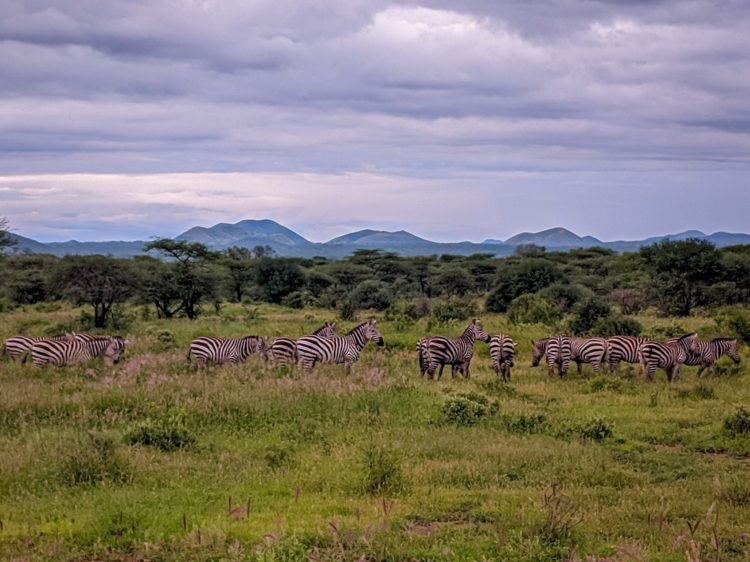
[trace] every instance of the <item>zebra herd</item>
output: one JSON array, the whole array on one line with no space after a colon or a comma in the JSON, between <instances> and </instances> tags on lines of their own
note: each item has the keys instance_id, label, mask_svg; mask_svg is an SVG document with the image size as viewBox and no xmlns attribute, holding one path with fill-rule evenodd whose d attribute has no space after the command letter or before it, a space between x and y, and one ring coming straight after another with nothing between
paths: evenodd
<instances>
[{"instance_id":1,"label":"zebra herd","mask_svg":"<svg viewBox=\"0 0 750 562\"><path fill-rule=\"evenodd\" d=\"M101 336L88 334L72 333L48 338L38 338L22 336L14 336L4 341L4 353L12 360L20 360L24 363L30 355L35 366L42 367L50 365L59 366L82 363L98 358L103 358L108 365L118 364L130 341L119 336Z\"/></svg>"},{"instance_id":2,"label":"zebra herd","mask_svg":"<svg viewBox=\"0 0 750 562\"><path fill-rule=\"evenodd\" d=\"M220 364L243 362L253 354L259 355L268 364L274 365L283 364L297 365L305 372L311 372L317 363L344 364L348 373L368 343L373 342L382 347L385 343L375 320L370 320L355 327L345 336L338 335L335 330L335 323L327 323L312 334L296 339L281 337L270 341L262 336L248 336L238 339L229 339L210 337L201 337L191 342L188 354L188 361L195 357L197 363L204 365L208 363Z\"/></svg>"},{"instance_id":3,"label":"zebra herd","mask_svg":"<svg viewBox=\"0 0 750 562\"><path fill-rule=\"evenodd\" d=\"M556 373L562 378L567 378L570 364L575 362L580 375L584 363L589 364L597 374L606 364L613 373L621 362L639 364L649 381L653 381L657 369L664 369L670 382L679 378L682 365L699 366L699 376L707 369L714 374L716 361L726 355L739 365L740 359L737 339L717 338L710 341L702 341L693 333L661 342L630 336L576 338L563 335L532 341L531 367L537 367L544 358L550 376ZM188 362L195 360L198 365L246 362L253 355L261 357L267 365L275 366L281 364L296 365L309 374L318 363L344 364L348 373L368 343L374 342L383 347L384 341L375 319L360 324L343 336L337 334L335 322L327 323L311 334L296 339L285 337L271 339L260 336L247 336L240 338L199 337L191 342L187 356ZM507 334L489 335L482 327L478 319L474 319L460 337L428 336L421 338L416 346L421 375L441 379L445 365L450 365L452 375L460 374L469 379L475 341L488 343L493 370L505 382L509 382L516 355L516 342ZM103 358L109 366L118 363L130 341L121 337L73 333L49 338L11 337L5 341L3 352L11 359L25 361L31 357L35 366L62 366Z\"/></svg>"}]
</instances>

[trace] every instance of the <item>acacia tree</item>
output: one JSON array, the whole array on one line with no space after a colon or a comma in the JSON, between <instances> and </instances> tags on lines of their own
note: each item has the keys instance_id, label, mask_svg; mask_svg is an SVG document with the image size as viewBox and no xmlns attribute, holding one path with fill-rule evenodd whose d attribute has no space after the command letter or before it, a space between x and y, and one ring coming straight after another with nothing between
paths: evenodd
<instances>
[{"instance_id":1,"label":"acacia tree","mask_svg":"<svg viewBox=\"0 0 750 562\"><path fill-rule=\"evenodd\" d=\"M94 326L98 328L104 328L110 320L114 304L125 302L133 293L133 277L129 262L99 255L88 256L68 256L62 259L56 269L54 280L54 285L59 288L62 294L78 305L90 305L94 310Z\"/></svg>"},{"instance_id":2,"label":"acacia tree","mask_svg":"<svg viewBox=\"0 0 750 562\"><path fill-rule=\"evenodd\" d=\"M232 298L237 303L241 302L246 292L248 287L254 280L256 261L253 257L253 252L243 247L231 247L226 252L226 256L222 258L221 263L227 271L227 287Z\"/></svg>"},{"instance_id":3,"label":"acacia tree","mask_svg":"<svg viewBox=\"0 0 750 562\"><path fill-rule=\"evenodd\" d=\"M167 260L167 269L169 273L160 283L158 279L153 287L162 297L169 293L179 301L179 307L171 312L171 315L181 312L190 319L195 319L200 313L200 304L206 299L215 297L216 279L215 273L210 266L218 257L217 253L210 251L204 244L166 239L161 239L147 243L144 247L144 252L155 251L163 255Z\"/></svg>"},{"instance_id":4,"label":"acacia tree","mask_svg":"<svg viewBox=\"0 0 750 562\"><path fill-rule=\"evenodd\" d=\"M18 242L10 235L9 224L7 218L0 217L0 254L6 248L14 245Z\"/></svg>"}]
</instances>

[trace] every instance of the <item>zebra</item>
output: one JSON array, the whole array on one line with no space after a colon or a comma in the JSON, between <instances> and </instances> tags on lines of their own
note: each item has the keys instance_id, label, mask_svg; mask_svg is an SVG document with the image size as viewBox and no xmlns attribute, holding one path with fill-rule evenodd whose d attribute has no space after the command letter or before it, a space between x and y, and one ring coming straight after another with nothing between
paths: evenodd
<instances>
[{"instance_id":1,"label":"zebra","mask_svg":"<svg viewBox=\"0 0 750 562\"><path fill-rule=\"evenodd\" d=\"M431 338L432 337L428 336L420 339L417 344L416 349L418 353L418 359L420 370L420 376L424 376L427 371L429 366L428 353L428 349Z\"/></svg>"},{"instance_id":2,"label":"zebra","mask_svg":"<svg viewBox=\"0 0 750 562\"><path fill-rule=\"evenodd\" d=\"M649 382L653 382L655 372L658 367L663 368L667 374L668 381L678 380L680 375L680 367L686 360L695 347L697 336L695 333L685 335L675 341L662 343L653 341L647 341L641 346L640 355L641 368L645 372Z\"/></svg>"},{"instance_id":3,"label":"zebra","mask_svg":"<svg viewBox=\"0 0 750 562\"><path fill-rule=\"evenodd\" d=\"M439 366L438 379L440 380L445 365L450 364L452 368L452 375L455 376L456 371L461 372L466 378L470 378L470 363L473 356L473 347L476 340L489 342L489 336L481 326L478 319L474 319L460 338L449 338L441 336L435 336L429 337L425 344L424 352L426 365L426 373L431 380Z\"/></svg>"},{"instance_id":4,"label":"zebra","mask_svg":"<svg viewBox=\"0 0 750 562\"><path fill-rule=\"evenodd\" d=\"M384 346L384 341L377 324L376 320L372 319L355 327L345 336L337 336L329 338L318 335L305 336L297 340L297 347L298 365L307 373L312 371L316 363L322 363L345 364L347 374L351 373L351 367L359 358L362 351L369 341L376 342L379 347Z\"/></svg>"},{"instance_id":5,"label":"zebra","mask_svg":"<svg viewBox=\"0 0 750 562\"><path fill-rule=\"evenodd\" d=\"M558 367L558 373L561 379L568 377L568 370L571 358L571 338L567 336L559 335L548 340L546 347L546 360L550 377L554 372L554 368Z\"/></svg>"},{"instance_id":6,"label":"zebra","mask_svg":"<svg viewBox=\"0 0 750 562\"><path fill-rule=\"evenodd\" d=\"M253 353L264 354L267 347L266 338L252 335L239 338L200 337L192 341L189 347L187 358L189 364L194 357L199 365L205 365L210 362L216 364L245 362Z\"/></svg>"},{"instance_id":7,"label":"zebra","mask_svg":"<svg viewBox=\"0 0 750 562\"><path fill-rule=\"evenodd\" d=\"M280 337L273 340L266 351L266 360L270 361L274 364L283 363L287 363L293 365L297 363L297 340L290 338ZM326 324L311 334L328 338L337 336L335 329L336 322Z\"/></svg>"},{"instance_id":8,"label":"zebra","mask_svg":"<svg viewBox=\"0 0 750 562\"><path fill-rule=\"evenodd\" d=\"M5 340L3 350L3 354L13 361L20 358L22 363L26 362L34 344L41 341L67 341L73 338L73 334L66 334L64 335L54 336L46 338L40 338L21 336L15 336Z\"/></svg>"},{"instance_id":9,"label":"zebra","mask_svg":"<svg viewBox=\"0 0 750 562\"><path fill-rule=\"evenodd\" d=\"M534 341L536 340L531 340L532 354L531 367L537 367L540 363L541 359L546 355L547 345L551 338L546 338Z\"/></svg>"},{"instance_id":10,"label":"zebra","mask_svg":"<svg viewBox=\"0 0 750 562\"><path fill-rule=\"evenodd\" d=\"M608 346L606 339L602 338L573 338L571 341L571 360L577 364L577 374L581 376L582 368L582 363L590 363L595 373L598 373L602 364L606 362Z\"/></svg>"},{"instance_id":11,"label":"zebra","mask_svg":"<svg viewBox=\"0 0 750 562\"><path fill-rule=\"evenodd\" d=\"M715 375L715 362L724 355L729 356L735 364L740 364L740 357L738 349L738 340L729 338L720 337L714 339L709 342L696 339L694 345L683 364L690 366L700 366L697 375L700 377L706 368ZM676 338L667 341L667 343L675 343L679 340Z\"/></svg>"},{"instance_id":12,"label":"zebra","mask_svg":"<svg viewBox=\"0 0 750 562\"><path fill-rule=\"evenodd\" d=\"M514 365L515 352L516 348L516 344L508 335L500 334L491 338L489 342L491 359L493 368L497 374L502 376L503 382L509 382L511 377L511 369Z\"/></svg>"},{"instance_id":13,"label":"zebra","mask_svg":"<svg viewBox=\"0 0 750 562\"><path fill-rule=\"evenodd\" d=\"M622 361L629 363L640 363L640 351L643 345L650 341L646 338L631 336L614 336L607 339L607 361L609 365L610 372L614 372Z\"/></svg>"},{"instance_id":14,"label":"zebra","mask_svg":"<svg viewBox=\"0 0 750 562\"><path fill-rule=\"evenodd\" d=\"M129 341L118 336L88 336L92 339L85 340L77 336L72 339L62 341L42 340L37 342L32 346L31 353L34 364L39 367L49 365L62 366L91 360L100 357L104 357L107 364L112 365L119 363Z\"/></svg>"}]
</instances>

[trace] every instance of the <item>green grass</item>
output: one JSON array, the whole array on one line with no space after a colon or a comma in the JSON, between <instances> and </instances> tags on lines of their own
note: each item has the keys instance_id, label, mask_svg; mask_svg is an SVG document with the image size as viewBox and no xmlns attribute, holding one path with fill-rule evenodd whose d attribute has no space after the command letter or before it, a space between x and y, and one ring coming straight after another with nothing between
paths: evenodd
<instances>
[{"instance_id":1,"label":"green grass","mask_svg":"<svg viewBox=\"0 0 750 562\"><path fill-rule=\"evenodd\" d=\"M662 372L651 385L625 366L616 376L585 374L563 382L529 366L531 339L548 335L542 326L512 327L500 315L483 317L488 332L509 331L519 343L519 356L510 387L499 382L491 369L486 345L478 344L470 382L445 375L440 383L420 378L413 346L427 330L426 322L381 324L387 348L369 347L349 377L342 368L321 368L308 377L287 369L267 370L258 362L199 371L185 362L187 342L200 334L300 335L335 317L330 311L228 306L218 315L208 315L196 321L138 319L127 332L136 340L123 363L112 370L100 364L42 371L27 365L0 362L0 559L107 560L143 557L152 560L506 560L519 561L595 559L679 561L700 544L703 560L717 559L711 536L717 536L722 560L750 560L747 523L750 519L750 438L742 408L750 406L747 367L698 380L694 368L684 368L682 380L669 387ZM74 323L79 311L66 308L44 311L30 308L0 315L0 338L26 330L44 334ZM687 329L712 329L711 319L680 319ZM669 325L674 320L640 317L645 326ZM463 327L457 324L440 330L458 335Z\"/></svg>"}]
</instances>

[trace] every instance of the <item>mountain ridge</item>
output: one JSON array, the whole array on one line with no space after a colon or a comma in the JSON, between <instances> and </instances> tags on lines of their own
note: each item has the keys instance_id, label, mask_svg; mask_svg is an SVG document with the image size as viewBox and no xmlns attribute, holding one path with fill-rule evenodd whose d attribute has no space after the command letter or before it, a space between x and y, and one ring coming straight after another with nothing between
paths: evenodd
<instances>
[{"instance_id":1,"label":"mountain ridge","mask_svg":"<svg viewBox=\"0 0 750 562\"><path fill-rule=\"evenodd\" d=\"M532 244L545 247L548 251L567 251L578 248L603 247L618 252L637 251L640 247L668 240L682 240L693 238L709 241L719 247L738 244L750 244L750 234L719 231L707 235L698 229L635 240L602 241L592 236L581 236L563 227L555 227L536 232L522 232L504 240L490 238L482 242L435 242L403 230L394 231L363 229L342 235L322 243L310 241L293 230L270 219L246 219L233 224L222 222L209 227L195 226L176 236L175 240L203 243L215 250L224 250L232 246L251 247L259 245L271 246L281 257L313 257L344 258L359 249L382 250L408 256L443 254L469 255L476 253L488 253L499 257L511 255L518 246ZM129 257L142 254L145 241L108 241L86 242L72 241L43 243L11 232L19 244L11 251L60 255L108 254L117 257Z\"/></svg>"}]
</instances>

